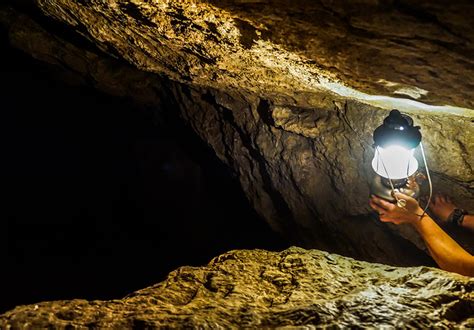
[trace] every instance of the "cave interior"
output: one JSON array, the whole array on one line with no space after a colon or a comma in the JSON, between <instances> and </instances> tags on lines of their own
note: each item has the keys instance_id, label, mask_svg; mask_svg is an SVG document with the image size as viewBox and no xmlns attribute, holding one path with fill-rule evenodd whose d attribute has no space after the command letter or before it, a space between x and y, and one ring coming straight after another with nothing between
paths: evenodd
<instances>
[{"instance_id":1,"label":"cave interior","mask_svg":"<svg viewBox=\"0 0 474 330\"><path fill-rule=\"evenodd\" d=\"M411 228L382 222L368 204L374 172L370 164L374 154L372 134L394 108L411 117L420 128L435 192L445 194L469 212L474 212L474 27L471 22L474 6L470 1L385 1L188 0L179 2L132 0L9 0L0 5L0 60L2 109L0 113L2 201L0 231L2 270L0 309L0 326L12 326L149 328L162 327L264 327L318 325L334 326L474 326L474 280L439 270L420 236ZM458 227L445 229L471 256L474 252L474 236ZM409 295L427 303L410 315ZM420 182L420 204L426 203L428 188L426 178ZM94 301L114 318L91 312ZM379 284L380 290L349 300L355 292L364 292ZM397 284L407 297L395 303ZM415 154L422 172L427 173L418 149ZM111 306L123 300L126 307ZM359 279L347 285L349 276ZM338 299L337 308L327 304ZM149 307L150 313L137 315Z\"/></svg>"}]
</instances>

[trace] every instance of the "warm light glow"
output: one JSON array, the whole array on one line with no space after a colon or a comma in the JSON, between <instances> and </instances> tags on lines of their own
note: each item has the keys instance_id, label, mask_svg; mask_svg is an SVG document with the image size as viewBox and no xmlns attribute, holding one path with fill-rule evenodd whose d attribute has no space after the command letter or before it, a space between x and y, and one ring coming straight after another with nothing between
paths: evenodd
<instances>
[{"instance_id":1,"label":"warm light glow","mask_svg":"<svg viewBox=\"0 0 474 330\"><path fill-rule=\"evenodd\" d=\"M414 149L409 150L397 145L393 145L386 148L377 147L372 163L372 167L377 174L385 178L396 179L401 179L406 178L414 174L418 168L418 163L416 159L413 155L414 153Z\"/></svg>"}]
</instances>

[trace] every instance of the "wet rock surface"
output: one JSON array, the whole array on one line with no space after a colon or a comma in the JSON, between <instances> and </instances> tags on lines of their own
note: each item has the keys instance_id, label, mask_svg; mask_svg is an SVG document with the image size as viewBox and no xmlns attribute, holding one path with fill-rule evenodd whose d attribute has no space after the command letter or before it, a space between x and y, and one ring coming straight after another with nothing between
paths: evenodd
<instances>
[{"instance_id":1,"label":"wet rock surface","mask_svg":"<svg viewBox=\"0 0 474 330\"><path fill-rule=\"evenodd\" d=\"M94 301L78 300L45 302L34 305L20 306L0 316L0 326L5 329L42 328L81 328L88 327L137 328L171 327L214 328L261 327L319 325L341 327L349 326L376 327L386 326L423 328L428 327L463 327L470 328L474 326L474 279L426 267L400 268L358 261L321 251L292 248L281 252L272 252L261 250L239 250L228 252L213 259L206 267L182 267L171 273L166 280L153 286L133 293L122 299L107 301Z\"/></svg>"},{"instance_id":2,"label":"wet rock surface","mask_svg":"<svg viewBox=\"0 0 474 330\"><path fill-rule=\"evenodd\" d=\"M214 150L220 159L233 169L251 203L273 228L301 246L322 249L365 260L402 265L432 264L430 258L416 248L424 249L423 242L409 229L382 224L371 214L367 204L370 180L373 174L370 165L373 154L371 137L373 131L382 121L393 104L389 102L376 107L356 97L342 96L326 89L321 75L309 89L303 72L311 72L310 64L300 67L290 51L282 53L274 48L256 51L260 43L247 38L249 26L228 11L205 2L163 3L148 3L133 1L125 8L112 1L71 2L64 0L36 2L44 13L63 23L65 27L86 37L88 47L67 35L57 36L51 29L10 8L1 10L0 21L8 28L12 44L40 59L61 68L74 83L86 83L114 95L127 96L142 104L162 110L179 111L182 117ZM448 110L410 109L416 124L420 125L436 191L451 195L460 206L471 210L474 204L473 169L474 134L471 110L453 114ZM285 66L271 71L266 64L271 58ZM472 241L469 237L460 243L473 252ZM197 44L201 45L202 57L196 56ZM149 24L143 24L143 15L150 17ZM416 75L416 69L412 68L406 71ZM463 78L469 70L468 66L461 74ZM453 101L452 105L467 106ZM433 70L441 67L433 64ZM123 59L133 65L124 64Z\"/></svg>"}]
</instances>

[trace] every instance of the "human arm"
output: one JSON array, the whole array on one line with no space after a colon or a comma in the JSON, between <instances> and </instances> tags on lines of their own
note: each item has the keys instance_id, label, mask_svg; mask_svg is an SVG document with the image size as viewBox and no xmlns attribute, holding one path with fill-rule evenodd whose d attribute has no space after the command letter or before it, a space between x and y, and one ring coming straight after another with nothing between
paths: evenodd
<instances>
[{"instance_id":1,"label":"human arm","mask_svg":"<svg viewBox=\"0 0 474 330\"><path fill-rule=\"evenodd\" d=\"M474 215L469 214L464 216L464 219L461 225L462 227L470 230L474 232Z\"/></svg>"},{"instance_id":2,"label":"human arm","mask_svg":"<svg viewBox=\"0 0 474 330\"><path fill-rule=\"evenodd\" d=\"M426 214L420 217L424 213L416 200L403 194L397 193L397 198L401 198L407 201L405 208L401 208L389 202L374 196L372 196L369 203L371 207L379 213L381 221L397 224L406 223L414 227L423 239L431 255L441 269L457 273L468 276L474 276L474 257L464 250L461 246L442 230L434 220Z\"/></svg>"},{"instance_id":3,"label":"human arm","mask_svg":"<svg viewBox=\"0 0 474 330\"><path fill-rule=\"evenodd\" d=\"M452 215L454 210L460 208L447 196L438 194L434 196L434 197L429 206L431 211L439 222L441 226L450 225L451 223ZM474 232L474 215L468 215L470 214L464 216L463 222L458 224L459 227Z\"/></svg>"}]
</instances>

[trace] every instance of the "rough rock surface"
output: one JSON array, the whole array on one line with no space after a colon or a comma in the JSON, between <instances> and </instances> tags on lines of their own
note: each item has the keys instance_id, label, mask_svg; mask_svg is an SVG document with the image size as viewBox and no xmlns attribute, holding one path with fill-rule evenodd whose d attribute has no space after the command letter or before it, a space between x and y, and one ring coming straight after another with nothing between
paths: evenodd
<instances>
[{"instance_id":1,"label":"rough rock surface","mask_svg":"<svg viewBox=\"0 0 474 330\"><path fill-rule=\"evenodd\" d=\"M358 261L321 251L292 248L281 252L272 252L261 250L244 250L232 251L217 257L204 267L182 267L171 273L165 281L148 288L135 292L120 300L102 301L75 300L47 302L26 306L20 306L0 316L0 327L4 329L49 328L152 328L156 327L183 328L234 328L297 327L321 325L339 327L355 326L366 327L382 327L387 326L425 328L474 327L474 279L426 267L400 268Z\"/></svg>"},{"instance_id":2,"label":"rough rock surface","mask_svg":"<svg viewBox=\"0 0 474 330\"><path fill-rule=\"evenodd\" d=\"M36 0L37 5L46 14L69 25L95 42L103 50L121 57L140 68L151 72L164 73L173 79L216 88L247 90L266 95L272 92L297 98L296 92L324 90L333 93L344 93L343 86L354 88L366 93L390 96L404 96L440 105L446 104L468 108L474 108L471 92L474 82L474 30L471 23L471 15L474 5L469 1L458 2L455 6L447 6L445 1L373 1L339 2L323 0L317 1L220 0L152 1L89 0L85 1L57 0ZM338 89L334 84L344 84Z\"/></svg>"},{"instance_id":3,"label":"rough rock surface","mask_svg":"<svg viewBox=\"0 0 474 330\"><path fill-rule=\"evenodd\" d=\"M362 259L404 265L428 263L427 258L394 232L407 237L420 248L424 246L409 229L392 228L377 221L370 213L367 203L373 151L370 145L372 131L395 104L411 114L422 131L436 191L447 193L465 208L474 208L474 131L472 103L472 27L464 19L472 6L468 1L462 5L447 8L432 2L358 2L359 11L344 2L304 1L295 6L283 1L215 1L101 1L37 0L35 5L69 32L81 34L89 43L80 43L68 33L58 34L58 25L53 29L5 7L0 13L0 21L7 27L12 43L35 57L64 69L77 80L113 94L130 97L148 106L176 110L235 172L255 209L277 230L302 246L319 248ZM433 107L413 100L392 98L400 93L400 88L419 101L452 107Z\"/></svg>"}]
</instances>

